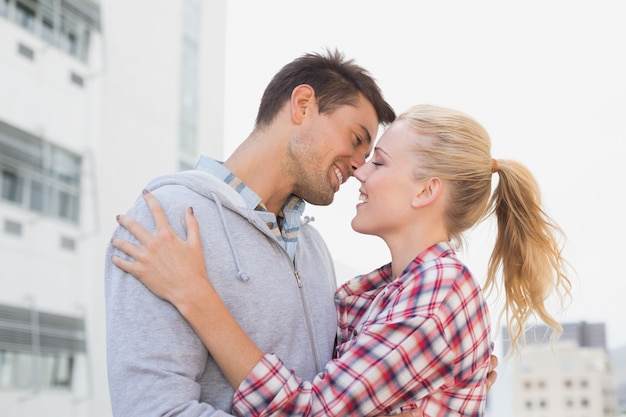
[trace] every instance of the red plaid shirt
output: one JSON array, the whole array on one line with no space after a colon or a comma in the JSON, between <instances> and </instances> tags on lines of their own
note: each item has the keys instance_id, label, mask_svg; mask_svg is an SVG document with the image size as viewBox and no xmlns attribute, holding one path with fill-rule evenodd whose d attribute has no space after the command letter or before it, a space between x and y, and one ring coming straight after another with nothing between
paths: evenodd
<instances>
[{"instance_id":1,"label":"red plaid shirt","mask_svg":"<svg viewBox=\"0 0 626 417\"><path fill-rule=\"evenodd\" d=\"M391 266L387 265L366 275L359 276L341 286L335 295L339 320L337 355L313 381L303 381L295 375L273 354L266 354L235 393L233 410L241 415L362 416L390 415L416 407L422 408L425 416L483 416L486 397L486 377L491 351L489 312L480 287L457 257L453 248L445 241L422 252L395 281L391 277Z\"/></svg>"}]
</instances>

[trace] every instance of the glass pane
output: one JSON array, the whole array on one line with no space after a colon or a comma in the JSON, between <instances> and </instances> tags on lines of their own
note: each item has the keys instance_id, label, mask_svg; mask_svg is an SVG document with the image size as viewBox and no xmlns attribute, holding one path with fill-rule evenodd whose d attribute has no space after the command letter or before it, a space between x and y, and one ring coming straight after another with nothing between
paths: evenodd
<instances>
[{"instance_id":1,"label":"glass pane","mask_svg":"<svg viewBox=\"0 0 626 417\"><path fill-rule=\"evenodd\" d=\"M14 353L4 350L0 350L0 388L7 388L11 387L13 383L14 365Z\"/></svg>"},{"instance_id":2,"label":"glass pane","mask_svg":"<svg viewBox=\"0 0 626 417\"><path fill-rule=\"evenodd\" d=\"M73 366L74 362L72 356L64 355L56 355L54 358L52 375L51 386L58 387L62 387L71 388L72 380Z\"/></svg>"},{"instance_id":3,"label":"glass pane","mask_svg":"<svg viewBox=\"0 0 626 417\"><path fill-rule=\"evenodd\" d=\"M73 33L69 33L67 34L68 46L68 50L71 55L76 56L78 55L78 45L77 36Z\"/></svg>"},{"instance_id":4,"label":"glass pane","mask_svg":"<svg viewBox=\"0 0 626 417\"><path fill-rule=\"evenodd\" d=\"M40 385L39 388L46 389L50 387L52 379L53 367L53 357L49 355L40 355L38 358L38 376Z\"/></svg>"},{"instance_id":5,"label":"glass pane","mask_svg":"<svg viewBox=\"0 0 626 417\"><path fill-rule=\"evenodd\" d=\"M34 387L36 382L33 378L35 363L35 359L32 355L24 353L16 353L15 364L16 364L15 375L15 388L29 388Z\"/></svg>"},{"instance_id":6,"label":"glass pane","mask_svg":"<svg viewBox=\"0 0 626 417\"><path fill-rule=\"evenodd\" d=\"M2 175L2 198L6 200L15 202L20 203L22 202L22 185L23 179L17 175L17 173L7 170L3 170Z\"/></svg>"},{"instance_id":7,"label":"glass pane","mask_svg":"<svg viewBox=\"0 0 626 417\"><path fill-rule=\"evenodd\" d=\"M42 35L43 39L53 44L54 44L54 25L52 16L48 17L49 16L44 16L42 19Z\"/></svg>"},{"instance_id":8,"label":"glass pane","mask_svg":"<svg viewBox=\"0 0 626 417\"><path fill-rule=\"evenodd\" d=\"M0 15L5 16L9 15L8 14L8 6L9 0L0 0Z\"/></svg>"},{"instance_id":9,"label":"glass pane","mask_svg":"<svg viewBox=\"0 0 626 417\"><path fill-rule=\"evenodd\" d=\"M74 185L78 185L80 181L80 165L81 163L80 158L73 155L59 148L52 148L51 153L51 166L52 176L68 184Z\"/></svg>"},{"instance_id":10,"label":"glass pane","mask_svg":"<svg viewBox=\"0 0 626 417\"><path fill-rule=\"evenodd\" d=\"M31 180L30 197L30 209L39 212L44 212L44 187L41 181L35 180Z\"/></svg>"},{"instance_id":11,"label":"glass pane","mask_svg":"<svg viewBox=\"0 0 626 417\"><path fill-rule=\"evenodd\" d=\"M16 22L26 29L33 31L34 27L35 15L35 11L29 7L19 2L16 5L15 18Z\"/></svg>"},{"instance_id":12,"label":"glass pane","mask_svg":"<svg viewBox=\"0 0 626 417\"><path fill-rule=\"evenodd\" d=\"M78 220L78 199L74 196L67 192L63 191L59 191L58 217L71 220Z\"/></svg>"}]
</instances>

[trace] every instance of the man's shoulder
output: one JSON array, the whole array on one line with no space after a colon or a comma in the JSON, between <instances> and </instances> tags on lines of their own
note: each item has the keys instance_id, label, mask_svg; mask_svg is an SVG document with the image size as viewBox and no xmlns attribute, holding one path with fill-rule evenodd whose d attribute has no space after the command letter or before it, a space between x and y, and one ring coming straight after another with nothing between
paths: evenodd
<instances>
[{"instance_id":1,"label":"man's shoulder","mask_svg":"<svg viewBox=\"0 0 626 417\"><path fill-rule=\"evenodd\" d=\"M313 223L314 219L307 216L303 216L300 226L300 231L299 235L303 238L318 242L325 245L325 242L321 234L318 230Z\"/></svg>"},{"instance_id":2,"label":"man's shoulder","mask_svg":"<svg viewBox=\"0 0 626 417\"><path fill-rule=\"evenodd\" d=\"M189 170L154 178L145 188L150 191L158 197L164 198L174 203L186 198L202 198L212 200L219 200L221 204L228 203L240 204L241 198L238 193L234 189L219 178L209 173L199 170Z\"/></svg>"},{"instance_id":3,"label":"man's shoulder","mask_svg":"<svg viewBox=\"0 0 626 417\"><path fill-rule=\"evenodd\" d=\"M188 170L160 176L155 178L149 182L146 188L151 191L154 191L161 188L166 188L170 186L183 186L194 192L214 189L219 190L224 189L229 186L223 181L211 174L200 170Z\"/></svg>"},{"instance_id":4,"label":"man's shoulder","mask_svg":"<svg viewBox=\"0 0 626 417\"><path fill-rule=\"evenodd\" d=\"M298 247L310 256L320 256L329 257L330 253L329 249L320 231L309 221L304 221L301 226L298 237Z\"/></svg>"}]
</instances>

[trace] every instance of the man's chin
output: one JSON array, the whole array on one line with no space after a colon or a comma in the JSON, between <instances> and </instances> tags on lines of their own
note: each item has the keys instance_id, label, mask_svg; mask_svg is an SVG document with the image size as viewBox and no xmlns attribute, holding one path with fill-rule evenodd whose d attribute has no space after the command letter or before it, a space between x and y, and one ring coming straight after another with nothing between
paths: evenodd
<instances>
[{"instance_id":1,"label":"man's chin","mask_svg":"<svg viewBox=\"0 0 626 417\"><path fill-rule=\"evenodd\" d=\"M309 204L315 205L318 206L327 206L331 204L334 200L335 193L331 193L330 195L324 196L317 196L314 198L304 198L305 201Z\"/></svg>"}]
</instances>

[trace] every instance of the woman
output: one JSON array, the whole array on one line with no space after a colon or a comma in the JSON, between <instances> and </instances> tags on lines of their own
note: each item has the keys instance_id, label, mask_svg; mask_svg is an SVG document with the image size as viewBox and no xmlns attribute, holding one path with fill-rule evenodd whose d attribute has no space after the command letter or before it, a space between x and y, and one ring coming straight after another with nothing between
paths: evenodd
<instances>
[{"instance_id":1,"label":"woman","mask_svg":"<svg viewBox=\"0 0 626 417\"><path fill-rule=\"evenodd\" d=\"M571 293L556 235L561 231L542 211L537 184L525 167L510 160L495 161L490 155L490 137L481 125L459 111L419 104L397 118L381 137L370 160L353 173L361 183L360 196L352 226L355 231L381 237L390 248L391 262L375 271L352 279L337 289L338 339L336 358L313 381L303 381L287 369L274 354L261 352L231 317L207 278L192 208L185 214L189 236L184 242L171 231L157 201L149 194L144 195L158 226L154 236L127 217L120 216L118 222L133 233L143 246L117 240L112 243L135 261L114 257L114 264L137 277L156 294L175 305L195 329L236 391L232 408L240 415L366 415L391 414L418 407L428 416L483 416L487 390L485 382L492 349L489 314L481 287L455 253L454 245L461 243L461 234L495 212L499 226L485 286L487 290L497 287L497 273L501 271L506 297L504 309L513 347L519 350L523 344L526 320L534 313L559 334L561 327L547 309L544 300L554 292L563 298ZM499 185L491 195L492 173L499 173Z\"/></svg>"}]
</instances>

